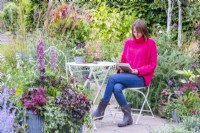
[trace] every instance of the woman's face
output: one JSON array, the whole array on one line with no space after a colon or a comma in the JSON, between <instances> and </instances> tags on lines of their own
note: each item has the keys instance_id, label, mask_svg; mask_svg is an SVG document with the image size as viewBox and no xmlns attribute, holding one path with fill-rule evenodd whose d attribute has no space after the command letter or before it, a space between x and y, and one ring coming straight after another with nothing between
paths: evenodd
<instances>
[{"instance_id":1,"label":"woman's face","mask_svg":"<svg viewBox=\"0 0 200 133\"><path fill-rule=\"evenodd\" d=\"M133 30L133 34L136 39L138 39L142 37L143 36L141 32L137 32L137 31L134 26Z\"/></svg>"}]
</instances>

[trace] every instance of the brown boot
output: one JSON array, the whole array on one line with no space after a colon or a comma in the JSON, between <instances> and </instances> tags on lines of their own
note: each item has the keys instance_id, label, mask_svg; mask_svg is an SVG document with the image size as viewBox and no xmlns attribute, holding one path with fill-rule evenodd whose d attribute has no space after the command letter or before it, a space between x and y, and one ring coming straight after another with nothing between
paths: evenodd
<instances>
[{"instance_id":1,"label":"brown boot","mask_svg":"<svg viewBox=\"0 0 200 133\"><path fill-rule=\"evenodd\" d=\"M92 116L93 118L96 117L96 119L101 120L103 119L104 113L107 106L109 102L107 101L105 101L101 100L95 112L92 113Z\"/></svg>"},{"instance_id":2,"label":"brown boot","mask_svg":"<svg viewBox=\"0 0 200 133\"><path fill-rule=\"evenodd\" d=\"M127 104L128 105L121 106L122 111L124 114L123 121L119 123L118 122L118 127L123 127L128 125L132 125L133 123L132 117L131 114L131 109L129 105Z\"/></svg>"}]
</instances>

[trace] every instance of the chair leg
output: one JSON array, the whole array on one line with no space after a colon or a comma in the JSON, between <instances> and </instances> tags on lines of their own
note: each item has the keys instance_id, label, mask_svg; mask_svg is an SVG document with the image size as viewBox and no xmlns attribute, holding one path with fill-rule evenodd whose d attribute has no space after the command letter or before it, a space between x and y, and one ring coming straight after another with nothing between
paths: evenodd
<instances>
[{"instance_id":1,"label":"chair leg","mask_svg":"<svg viewBox=\"0 0 200 133\"><path fill-rule=\"evenodd\" d=\"M146 100L144 100L144 101L141 108L138 116L136 120L135 124L138 124L138 122L142 112L143 112L143 109L146 102ZM146 98L145 97L145 99L146 99Z\"/></svg>"},{"instance_id":2,"label":"chair leg","mask_svg":"<svg viewBox=\"0 0 200 133\"><path fill-rule=\"evenodd\" d=\"M152 117L154 117L154 115L148 102L147 97L143 97L145 98L141 108L138 116L136 120L135 124L138 124L138 122L142 112L143 112L143 110L145 103L147 103L149 110L150 114L151 112Z\"/></svg>"},{"instance_id":3,"label":"chair leg","mask_svg":"<svg viewBox=\"0 0 200 133\"><path fill-rule=\"evenodd\" d=\"M146 102L151 113L152 117L154 117L154 115L150 106L148 101L146 99Z\"/></svg>"}]
</instances>

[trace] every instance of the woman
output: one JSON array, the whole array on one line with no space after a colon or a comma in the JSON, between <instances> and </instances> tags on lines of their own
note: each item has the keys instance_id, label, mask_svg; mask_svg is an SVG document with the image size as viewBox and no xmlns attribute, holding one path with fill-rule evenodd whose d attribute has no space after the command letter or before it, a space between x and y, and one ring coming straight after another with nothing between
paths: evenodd
<instances>
[{"instance_id":1,"label":"woman","mask_svg":"<svg viewBox=\"0 0 200 133\"><path fill-rule=\"evenodd\" d=\"M123 52L121 58L121 63L129 63L132 69L132 73L123 73L122 70L118 69L117 74L114 74L109 77L108 83L105 90L104 95L99 104L96 111L92 113L92 117L97 117L102 120L104 113L105 109L108 104L113 92L117 101L121 107L123 114L124 112L124 117L122 122L118 123L118 127L123 127L129 125L131 125L133 122L131 114L131 109L127 103L126 99L122 93L123 89L130 87L136 87L149 86L154 74L154 71L156 67L157 63L157 52L156 43L151 39L149 37L147 26L143 20L137 20L133 23L132 28L132 33L133 39L129 40L126 41L125 44Z\"/></svg>"}]
</instances>

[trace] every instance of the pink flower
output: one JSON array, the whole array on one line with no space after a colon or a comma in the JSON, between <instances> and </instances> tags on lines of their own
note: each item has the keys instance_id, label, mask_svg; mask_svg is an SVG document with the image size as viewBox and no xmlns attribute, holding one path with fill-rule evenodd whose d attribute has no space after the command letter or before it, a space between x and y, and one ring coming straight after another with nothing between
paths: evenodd
<instances>
[{"instance_id":1,"label":"pink flower","mask_svg":"<svg viewBox=\"0 0 200 133\"><path fill-rule=\"evenodd\" d=\"M200 94L198 96L200 99Z\"/></svg>"},{"instance_id":2,"label":"pink flower","mask_svg":"<svg viewBox=\"0 0 200 133\"><path fill-rule=\"evenodd\" d=\"M195 115L197 115L197 110L192 110L192 114Z\"/></svg>"},{"instance_id":3,"label":"pink flower","mask_svg":"<svg viewBox=\"0 0 200 133\"><path fill-rule=\"evenodd\" d=\"M191 98L187 98L187 101L191 100L189 99Z\"/></svg>"},{"instance_id":4,"label":"pink flower","mask_svg":"<svg viewBox=\"0 0 200 133\"><path fill-rule=\"evenodd\" d=\"M184 98L182 98L182 102L184 102Z\"/></svg>"}]
</instances>

